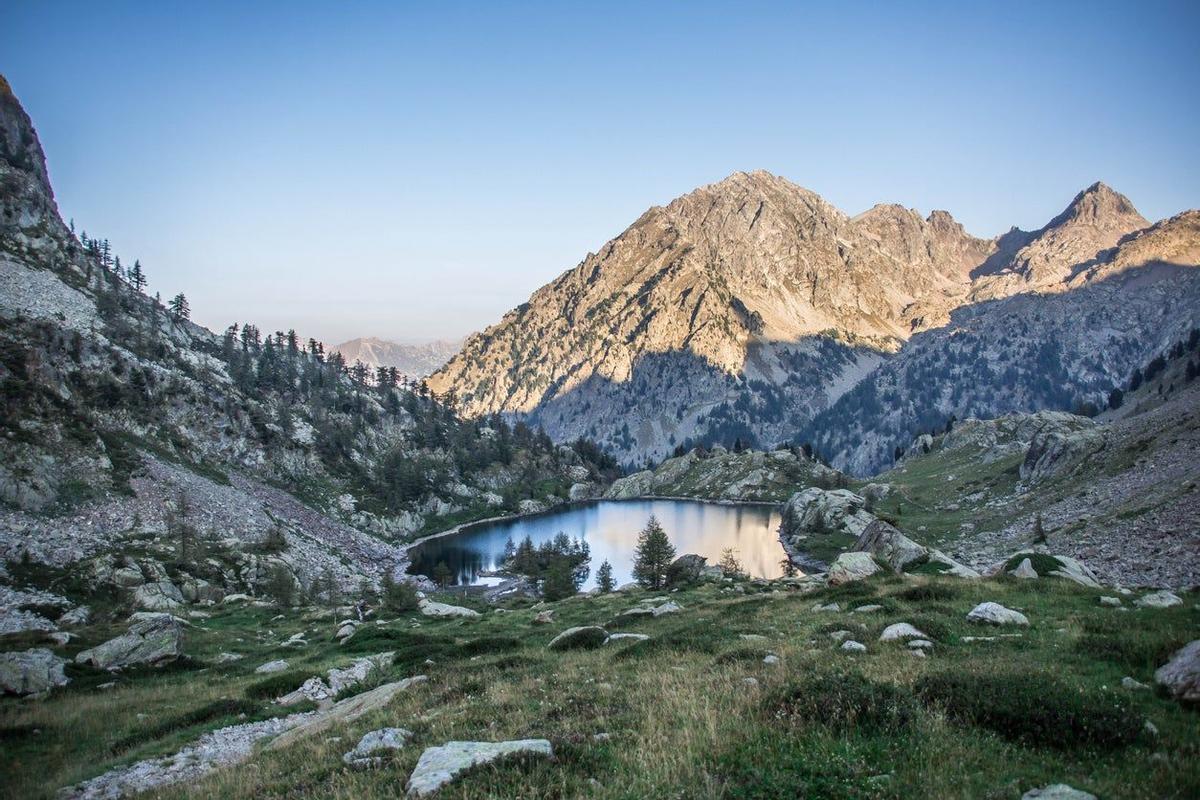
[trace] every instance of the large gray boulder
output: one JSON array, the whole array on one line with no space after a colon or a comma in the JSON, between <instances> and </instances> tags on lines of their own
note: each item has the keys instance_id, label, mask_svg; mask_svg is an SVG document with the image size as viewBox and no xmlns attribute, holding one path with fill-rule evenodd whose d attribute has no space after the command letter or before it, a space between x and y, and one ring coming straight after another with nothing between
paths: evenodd
<instances>
[{"instance_id":1,"label":"large gray boulder","mask_svg":"<svg viewBox=\"0 0 1200 800\"><path fill-rule=\"evenodd\" d=\"M877 559L886 563L896 572L902 572L910 566L915 565L929 557L929 549L908 538L899 530L883 520L875 519L867 525L854 545L854 550L872 554Z\"/></svg>"},{"instance_id":2,"label":"large gray boulder","mask_svg":"<svg viewBox=\"0 0 1200 800\"><path fill-rule=\"evenodd\" d=\"M423 797L432 794L464 772L476 766L489 763L503 757L521 754L526 755L551 757L553 752L551 743L543 738L499 742L480 742L452 741L438 747L427 748L422 754L407 783L407 796L412 797Z\"/></svg>"},{"instance_id":3,"label":"large gray boulder","mask_svg":"<svg viewBox=\"0 0 1200 800\"><path fill-rule=\"evenodd\" d=\"M185 600L179 589L169 581L162 581L143 584L136 587L133 592L133 601L136 607L148 611L165 612L174 610L184 604Z\"/></svg>"},{"instance_id":4,"label":"large gray boulder","mask_svg":"<svg viewBox=\"0 0 1200 800\"><path fill-rule=\"evenodd\" d=\"M1066 784L1053 784L1044 787L1033 789L1022 795L1022 800L1097 800L1096 796L1084 791L1078 790Z\"/></svg>"},{"instance_id":5,"label":"large gray boulder","mask_svg":"<svg viewBox=\"0 0 1200 800\"><path fill-rule=\"evenodd\" d=\"M0 653L0 691L18 695L42 694L55 687L65 685L70 681L64 674L65 661L47 649L37 648L19 652Z\"/></svg>"},{"instance_id":6,"label":"large gray boulder","mask_svg":"<svg viewBox=\"0 0 1200 800\"><path fill-rule=\"evenodd\" d=\"M1057 476L1067 474L1088 457L1103 450L1106 444L1103 432L1090 428L1067 432L1060 429L1046 429L1033 437L1019 471L1020 478L1030 484L1036 484Z\"/></svg>"},{"instance_id":7,"label":"large gray boulder","mask_svg":"<svg viewBox=\"0 0 1200 800\"><path fill-rule=\"evenodd\" d=\"M116 670L135 665L155 665L173 660L182 654L183 629L178 620L168 614L160 614L152 618L140 620L131 625L127 632L96 647L79 653L76 657L76 663L89 664L103 669Z\"/></svg>"},{"instance_id":8,"label":"large gray boulder","mask_svg":"<svg viewBox=\"0 0 1200 800\"><path fill-rule=\"evenodd\" d=\"M479 612L468 608L438 602L422 598L417 605L423 615L437 617L458 617L471 618L481 616Z\"/></svg>"},{"instance_id":9,"label":"large gray boulder","mask_svg":"<svg viewBox=\"0 0 1200 800\"><path fill-rule=\"evenodd\" d=\"M1173 654L1170 660L1155 672L1155 681L1162 686L1177 700L1191 704L1200 703L1200 639L1191 642Z\"/></svg>"},{"instance_id":10,"label":"large gray boulder","mask_svg":"<svg viewBox=\"0 0 1200 800\"><path fill-rule=\"evenodd\" d=\"M858 537L876 517L865 509L866 501L862 496L845 489L826 490L811 487L793 495L786 504L784 518L791 521L788 530L783 531L784 535L792 537L822 530L839 532Z\"/></svg>"},{"instance_id":11,"label":"large gray boulder","mask_svg":"<svg viewBox=\"0 0 1200 800\"><path fill-rule=\"evenodd\" d=\"M669 565L667 572L668 582L673 585L677 585L695 582L703 575L707 562L705 557L695 554L686 554L678 557Z\"/></svg>"},{"instance_id":12,"label":"large gray boulder","mask_svg":"<svg viewBox=\"0 0 1200 800\"><path fill-rule=\"evenodd\" d=\"M604 628L597 626L579 626L566 629L552 639L548 646L551 651L560 651L574 649L594 649L604 644L608 637L608 633Z\"/></svg>"},{"instance_id":13,"label":"large gray boulder","mask_svg":"<svg viewBox=\"0 0 1200 800\"><path fill-rule=\"evenodd\" d=\"M1146 595L1135 600L1134 605L1141 608L1166 608L1180 605L1183 603L1182 599L1170 591L1165 590L1161 590Z\"/></svg>"},{"instance_id":14,"label":"large gray boulder","mask_svg":"<svg viewBox=\"0 0 1200 800\"><path fill-rule=\"evenodd\" d=\"M847 552L839 555L831 565L828 571L828 581L830 585L838 585L864 579L882 571L869 552Z\"/></svg>"}]
</instances>

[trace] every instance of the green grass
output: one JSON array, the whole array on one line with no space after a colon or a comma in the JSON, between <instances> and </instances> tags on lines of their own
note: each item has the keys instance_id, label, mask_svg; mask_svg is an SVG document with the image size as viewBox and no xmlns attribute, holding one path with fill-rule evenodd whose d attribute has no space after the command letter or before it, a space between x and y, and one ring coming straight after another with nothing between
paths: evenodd
<instances>
[{"instance_id":1,"label":"green grass","mask_svg":"<svg viewBox=\"0 0 1200 800\"><path fill-rule=\"evenodd\" d=\"M41 702L0 699L0 797L49 798L60 788L132 760L174 752L214 727L284 712L269 701L310 677L377 651L396 651L397 665L368 684L426 673L430 680L397 696L388 707L284 750L259 752L248 765L158 792L163 798L395 798L425 746L458 740L546 737L555 745L555 760L513 760L477 769L446 788L438 798L733 798L811 796L847 798L1016 797L1036 786L1062 781L1107 798L1195 797L1200 789L1200 741L1196 713L1154 693L1123 690L1119 680L1129 674L1149 683L1155 662L1200 626L1192 597L1180 608L1120 612L1097 605L1097 593L1066 582L981 581L883 576L866 582L804 595L777 586L750 597L724 592L722 584L701 584L671 595L685 611L657 618L622 616L643 594L573 598L555 603L555 624L535 626L528 601L507 602L509 613L486 612L481 619L431 619L410 615L363 628L343 646L333 641L334 612L300 609L277 621L275 609L217 607L186 634L190 661L178 668L117 675L71 667L73 683ZM358 772L345 768L340 757L364 732L387 725L407 727L417 738L378 770ZM649 634L645 642L562 652L547 652L548 641L566 627L595 624ZM1032 620L1019 638L969 642L963 637L994 634L965 621L966 612L985 599L1019 609ZM913 623L936 642L927 659L914 658L902 643L878 643L883 627L899 620ZM843 628L869 647L868 654L849 657L827 633ZM67 655L121 629L114 623L85 631ZM254 675L255 666L278 657L290 661L289 671L272 676ZM279 648L279 642L302 631L310 643L306 649ZM852 607L875 601L887 607L882 613L852 614ZM842 613L813 613L812 605L837 600ZM239 662L214 663L223 650L244 654ZM1161 731L1156 739L1140 733L1146 719ZM761 663L767 651L781 656L777 665Z\"/></svg>"}]
</instances>

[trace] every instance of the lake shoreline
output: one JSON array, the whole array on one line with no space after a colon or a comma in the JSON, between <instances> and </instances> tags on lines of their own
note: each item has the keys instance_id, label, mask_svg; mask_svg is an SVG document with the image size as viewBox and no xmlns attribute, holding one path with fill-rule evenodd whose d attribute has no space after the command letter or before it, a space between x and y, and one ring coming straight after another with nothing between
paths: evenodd
<instances>
[{"instance_id":1,"label":"lake shoreline","mask_svg":"<svg viewBox=\"0 0 1200 800\"><path fill-rule=\"evenodd\" d=\"M632 504L652 502L676 502L700 504L728 508L746 507L778 511L783 504L775 501L747 500L670 495L642 495L635 497L612 498L599 497L582 500L561 502L537 512L502 514L461 523L433 533L422 536L413 541L397 546L399 558L396 563L396 575L414 578L429 577L411 572L416 548L447 537L468 534L477 529L500 524L518 524L544 517L564 514L602 504Z\"/></svg>"}]
</instances>

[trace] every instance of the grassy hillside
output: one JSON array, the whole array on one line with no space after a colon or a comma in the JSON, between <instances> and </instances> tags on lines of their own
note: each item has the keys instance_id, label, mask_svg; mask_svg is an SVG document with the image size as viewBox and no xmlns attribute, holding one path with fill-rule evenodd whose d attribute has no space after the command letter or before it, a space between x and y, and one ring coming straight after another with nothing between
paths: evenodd
<instances>
[{"instance_id":1,"label":"grassy hillside","mask_svg":"<svg viewBox=\"0 0 1200 800\"><path fill-rule=\"evenodd\" d=\"M399 795L423 748L453 741L547 737L556 748L553 761L514 761L476 770L439 793L443 798L547 797L1016 797L1033 787L1061 781L1108 798L1195 797L1200 791L1200 749L1195 714L1150 691L1122 688L1123 676L1152 684L1152 671L1200 625L1195 596L1173 609L1120 611L1098 605L1097 593L1060 581L961 581L890 577L807 594L786 583L704 584L669 595L685 610L659 617L620 616L646 594L581 597L555 603L553 624L536 626L527 600L467 621L391 617L362 629L344 645L333 642L333 612L314 608L282 616L265 607L218 608L187 631L186 660L169 668L112 676L75 669L73 683L42 702L0 701L0 794L6 797L52 797L58 788L137 759L174 752L206 730L281 712L268 698L295 688L304 678L362 655L395 650L396 666L367 685L423 673L430 679L372 714L279 751L261 751L247 764L162 792L161 797L393 798ZM364 732L384 726L403 726L417 737L376 771L352 772L340 760ZM549 652L546 643L566 627L591 624L647 634L650 640L583 651ZM1010 633L965 622L965 613L985 599L1022 610L1032 622L1011 638L972 642L966 637ZM904 644L878 642L881 629L898 620L914 624L935 643L927 658L915 657ZM865 654L848 655L829 634L842 629L869 648ZM292 668L275 676L254 675L254 666L287 657ZM91 628L66 650L71 653L118 630ZM281 649L279 642L304 631L309 646ZM841 612L814 612L814 604L838 602ZM849 613L865 603L883 606L875 613ZM217 663L222 651L242 654L237 662Z\"/></svg>"}]
</instances>

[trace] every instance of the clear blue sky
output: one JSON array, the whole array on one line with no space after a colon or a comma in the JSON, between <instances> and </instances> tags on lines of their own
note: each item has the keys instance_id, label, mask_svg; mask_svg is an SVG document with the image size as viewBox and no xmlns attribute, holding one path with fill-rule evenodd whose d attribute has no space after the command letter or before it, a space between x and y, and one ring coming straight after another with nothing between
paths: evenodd
<instances>
[{"instance_id":1,"label":"clear blue sky","mask_svg":"<svg viewBox=\"0 0 1200 800\"><path fill-rule=\"evenodd\" d=\"M197 320L214 328L244 319L333 341L360 335L413 339L454 336L482 327L626 227L645 209L737 170L767 169L814 190L851 214L884 201L951 210L974 234L993 235L1012 225L1039 227L1086 185L1100 178L1127 194L1151 220L1200 204L1200 2L1078 3L582 3L84 3L0 0L0 65L38 127L63 215L146 265L155 291L187 291Z\"/></svg>"}]
</instances>

